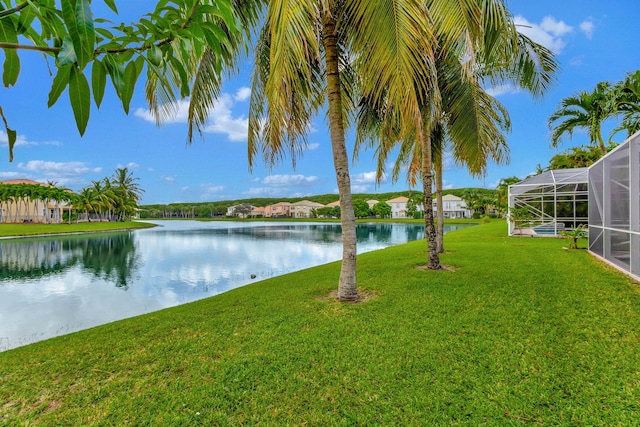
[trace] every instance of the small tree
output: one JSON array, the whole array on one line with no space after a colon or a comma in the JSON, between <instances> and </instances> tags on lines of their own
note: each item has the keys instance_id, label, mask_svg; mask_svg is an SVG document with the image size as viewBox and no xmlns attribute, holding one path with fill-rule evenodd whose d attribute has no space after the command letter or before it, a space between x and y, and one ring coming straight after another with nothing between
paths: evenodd
<instances>
[{"instance_id":1,"label":"small tree","mask_svg":"<svg viewBox=\"0 0 640 427\"><path fill-rule=\"evenodd\" d=\"M253 209L253 206L249 204L239 204L241 205L237 205L234 209L234 216L238 217L245 218L250 214Z\"/></svg>"},{"instance_id":2,"label":"small tree","mask_svg":"<svg viewBox=\"0 0 640 427\"><path fill-rule=\"evenodd\" d=\"M571 238L572 240L569 245L569 249L573 248L574 249L578 249L578 240L584 238L588 238L588 232L585 228L584 224L580 224L576 229L563 231L561 233L563 236Z\"/></svg>"},{"instance_id":3,"label":"small tree","mask_svg":"<svg viewBox=\"0 0 640 427\"><path fill-rule=\"evenodd\" d=\"M390 205L385 202L380 202L375 205L374 204L373 210L375 214L381 218L385 218L390 216L392 212L392 209Z\"/></svg>"},{"instance_id":4,"label":"small tree","mask_svg":"<svg viewBox=\"0 0 640 427\"><path fill-rule=\"evenodd\" d=\"M361 218L368 217L370 213L369 205L363 200L354 200L353 204L354 206L354 211L355 215L357 218Z\"/></svg>"},{"instance_id":5,"label":"small tree","mask_svg":"<svg viewBox=\"0 0 640 427\"><path fill-rule=\"evenodd\" d=\"M417 211L417 205L414 199L410 197L406 204L406 211L407 217L414 218Z\"/></svg>"}]
</instances>

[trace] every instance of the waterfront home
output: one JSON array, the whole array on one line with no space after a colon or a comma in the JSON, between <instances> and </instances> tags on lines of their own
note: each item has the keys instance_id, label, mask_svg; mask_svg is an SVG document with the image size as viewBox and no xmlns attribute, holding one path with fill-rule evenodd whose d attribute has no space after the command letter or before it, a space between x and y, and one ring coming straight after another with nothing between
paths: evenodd
<instances>
[{"instance_id":1,"label":"waterfront home","mask_svg":"<svg viewBox=\"0 0 640 427\"><path fill-rule=\"evenodd\" d=\"M467 208L465 201L461 198L452 194L443 195L442 198L444 218L471 218L473 212ZM433 207L434 213L436 210L436 200L434 197L433 202Z\"/></svg>"},{"instance_id":2,"label":"waterfront home","mask_svg":"<svg viewBox=\"0 0 640 427\"><path fill-rule=\"evenodd\" d=\"M9 180L0 181L0 222L9 222L16 223L20 222L49 223L60 223L62 219L62 214L64 210L71 210L72 206L68 203L64 201L59 201L52 198L53 190L55 186L27 179L13 179ZM15 191L19 186L23 186L19 196L15 196ZM2 186L5 186L3 191Z\"/></svg>"},{"instance_id":3,"label":"waterfront home","mask_svg":"<svg viewBox=\"0 0 640 427\"><path fill-rule=\"evenodd\" d=\"M385 201L390 206L392 210L391 214L391 218L408 218L407 209L407 202L409 201L408 197L401 196ZM422 204L418 204L416 207L416 211L423 211Z\"/></svg>"},{"instance_id":4,"label":"waterfront home","mask_svg":"<svg viewBox=\"0 0 640 427\"><path fill-rule=\"evenodd\" d=\"M272 217L287 217L291 216L290 211L292 203L288 202L279 202L275 204L265 206L264 216L265 218Z\"/></svg>"},{"instance_id":5,"label":"waterfront home","mask_svg":"<svg viewBox=\"0 0 640 427\"><path fill-rule=\"evenodd\" d=\"M253 208L250 213L250 216L254 218L258 218L266 216L265 215L265 208L263 207L253 207Z\"/></svg>"},{"instance_id":6,"label":"waterfront home","mask_svg":"<svg viewBox=\"0 0 640 427\"><path fill-rule=\"evenodd\" d=\"M313 215L313 211L319 208L326 207L323 204L306 200L295 202L296 203L291 204L290 209L290 213L291 217L296 218L311 218Z\"/></svg>"}]
</instances>

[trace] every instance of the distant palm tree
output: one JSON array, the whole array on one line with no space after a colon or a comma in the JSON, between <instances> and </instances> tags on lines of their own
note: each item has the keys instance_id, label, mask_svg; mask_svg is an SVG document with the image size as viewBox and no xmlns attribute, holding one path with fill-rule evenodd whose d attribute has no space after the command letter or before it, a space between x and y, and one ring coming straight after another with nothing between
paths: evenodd
<instances>
[{"instance_id":1,"label":"distant palm tree","mask_svg":"<svg viewBox=\"0 0 640 427\"><path fill-rule=\"evenodd\" d=\"M510 176L512 177L502 178L498 183L497 189L498 191L496 200L497 208L502 212L506 212L508 208L508 187L523 180L516 176Z\"/></svg>"},{"instance_id":2,"label":"distant palm tree","mask_svg":"<svg viewBox=\"0 0 640 427\"><path fill-rule=\"evenodd\" d=\"M95 211L99 205L100 202L95 191L90 187L86 187L80 191L74 201L74 206L79 209L84 211L87 219L90 223L90 217L89 213Z\"/></svg>"},{"instance_id":3,"label":"distant palm tree","mask_svg":"<svg viewBox=\"0 0 640 427\"><path fill-rule=\"evenodd\" d=\"M548 124L551 131L551 145L556 148L562 140L563 135L567 135L571 138L576 128L583 128L587 130L590 144L599 146L604 155L608 152L602 136L602 125L608 119L618 115L616 99L616 92L608 82L599 82L592 92L581 91L577 96L568 97L562 100L557 109L548 119Z\"/></svg>"},{"instance_id":4,"label":"distant palm tree","mask_svg":"<svg viewBox=\"0 0 640 427\"><path fill-rule=\"evenodd\" d=\"M129 169L125 167L116 169L111 179L111 190L115 195L115 207L121 221L124 221L126 217L134 213L138 203L144 191L137 182L139 178L133 176L133 173L128 170Z\"/></svg>"}]
</instances>

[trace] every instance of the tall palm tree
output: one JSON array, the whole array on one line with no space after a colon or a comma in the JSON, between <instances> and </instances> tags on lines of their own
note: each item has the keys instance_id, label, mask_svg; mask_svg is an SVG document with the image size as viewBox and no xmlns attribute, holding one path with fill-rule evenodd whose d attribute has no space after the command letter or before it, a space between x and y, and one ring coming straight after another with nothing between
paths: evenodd
<instances>
[{"instance_id":1,"label":"tall palm tree","mask_svg":"<svg viewBox=\"0 0 640 427\"><path fill-rule=\"evenodd\" d=\"M568 135L571 139L576 128L585 128L588 132L590 144L599 146L603 154L607 154L607 147L602 136L602 125L608 119L618 115L616 99L616 93L608 82L599 82L591 93L584 91L575 96L564 98L560 103L557 110L548 118L548 124L551 131L551 145L557 147L562 140L563 136Z\"/></svg>"},{"instance_id":2,"label":"tall palm tree","mask_svg":"<svg viewBox=\"0 0 640 427\"><path fill-rule=\"evenodd\" d=\"M418 72L423 77L418 86L424 91L429 90L429 62L424 61L424 52L430 52L433 42L427 13L421 1L386 0L379 2L302 0L296 2L277 0L269 3L265 20L256 48L256 61L249 121L249 158L252 165L256 154L261 153L269 165L279 161L287 151L294 160L304 147L312 117L327 103L328 117L334 165L340 198L343 245L342 265L338 287L338 295L341 300L356 300L358 296L356 285L356 243L355 224L345 132L354 110L353 100L356 82L360 90L375 99L382 86L397 105L417 105L417 93L407 89L407 76ZM415 117L419 110L407 107L402 113L407 123L410 116Z\"/></svg>"},{"instance_id":3,"label":"tall palm tree","mask_svg":"<svg viewBox=\"0 0 640 427\"><path fill-rule=\"evenodd\" d=\"M438 252L443 246L438 244L438 233L433 224L432 193L434 154L439 163L442 159L444 136L448 135L456 162L467 166L472 174L484 174L489 159L499 162L508 160L508 152L504 132L510 127L507 110L481 88L481 81L486 80L492 82L507 80L526 88L536 95L544 91L548 86L556 67L551 52L517 32L508 13L501 1L492 1L483 11L481 38L474 41L462 36L461 43L448 43L446 39L441 39L436 56L438 99L425 94L421 110L427 127L420 142L420 133L401 135L399 123L387 122L376 112L373 117L361 114L359 122L364 133L372 129L377 136L378 176L382 176L380 169L384 167L388 153L400 143L398 159L395 163L393 178L397 176L403 164L409 164L408 175L410 182L414 182L418 173L421 174L424 194L425 226L429 256L428 268L440 269ZM494 23L491 17L502 17L503 23ZM442 166L438 165L439 175L438 181L442 176Z\"/></svg>"}]
</instances>

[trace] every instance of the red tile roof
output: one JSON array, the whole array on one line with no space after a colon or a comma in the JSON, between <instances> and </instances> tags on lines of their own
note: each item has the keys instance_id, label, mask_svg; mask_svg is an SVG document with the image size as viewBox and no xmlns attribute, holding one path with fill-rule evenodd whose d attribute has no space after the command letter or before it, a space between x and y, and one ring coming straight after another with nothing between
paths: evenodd
<instances>
[{"instance_id":1,"label":"red tile roof","mask_svg":"<svg viewBox=\"0 0 640 427\"><path fill-rule=\"evenodd\" d=\"M45 186L51 186L48 184L39 182L28 179L10 179L12 180L8 180L0 181L1 184L33 184Z\"/></svg>"}]
</instances>

